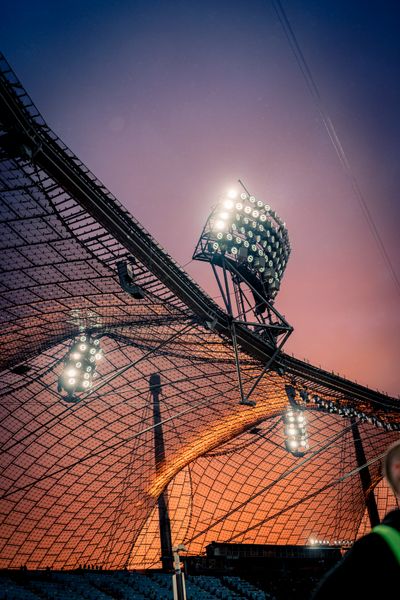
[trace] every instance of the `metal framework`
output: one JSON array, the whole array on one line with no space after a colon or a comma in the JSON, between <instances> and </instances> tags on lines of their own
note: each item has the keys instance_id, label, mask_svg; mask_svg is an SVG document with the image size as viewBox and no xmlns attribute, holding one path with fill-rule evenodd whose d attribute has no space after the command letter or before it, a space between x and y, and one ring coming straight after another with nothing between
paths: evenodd
<instances>
[{"instance_id":1,"label":"metal framework","mask_svg":"<svg viewBox=\"0 0 400 600\"><path fill-rule=\"evenodd\" d=\"M222 297L229 320L229 329L234 350L241 404L253 406L256 404L250 398L259 382L269 368L277 367L274 362L293 329L273 305L290 252L288 234L284 224L270 206L252 196L239 179L243 191L240 196L240 203L233 200L238 194L231 190L224 199L213 211L207 221L193 255L193 259L210 263ZM271 349L271 354L260 374L248 391L244 391L239 358L237 335L238 325L260 336Z\"/></svg>"},{"instance_id":2,"label":"metal framework","mask_svg":"<svg viewBox=\"0 0 400 600\"><path fill-rule=\"evenodd\" d=\"M359 473L368 466L372 487L380 487L377 502L380 515L394 500L381 481L379 459L389 442L398 438L399 401L279 352L259 329L247 323L235 323L236 347L231 342L231 316L204 293L48 127L3 56L0 56L0 135L1 259L0 290L2 327L0 409L0 567L71 568L91 563L107 568L144 567L160 563L158 505L163 492L170 522L173 548L184 543L189 553L198 554L210 540L269 543L305 543L312 536L318 539L355 540L365 523L365 495ZM100 339L104 357L99 363L93 387L81 393L79 403L66 402L56 389L67 351L82 332ZM302 405L308 414L309 451L301 458L286 452L281 417L288 403L287 385L294 389L294 401ZM256 407L239 405L235 353L240 361L243 388L250 389L273 356L273 367L252 392ZM154 372L163 380L155 416L148 380ZM351 418L355 417L366 460L362 466L356 458ZM164 457L157 465L154 454L157 431L162 425Z\"/></svg>"}]
</instances>

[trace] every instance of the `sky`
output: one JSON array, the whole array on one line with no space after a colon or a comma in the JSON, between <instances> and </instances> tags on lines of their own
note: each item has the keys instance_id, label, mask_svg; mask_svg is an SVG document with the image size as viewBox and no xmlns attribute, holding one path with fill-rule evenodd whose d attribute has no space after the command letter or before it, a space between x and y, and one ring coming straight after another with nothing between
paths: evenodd
<instances>
[{"instance_id":1,"label":"sky","mask_svg":"<svg viewBox=\"0 0 400 600\"><path fill-rule=\"evenodd\" d=\"M270 0L226 1L178 1L172 0L56 2L4 0L0 25L1 49L49 125L146 228L211 296L218 294L209 265L190 260L208 215L222 193L241 178L253 195L270 204L287 224L293 251L275 305L295 328L285 350L320 366L397 397L400 392L400 294L376 244L350 182L339 161ZM363 196L399 279L400 219L398 154L400 141L400 39L399 34L400 8L395 1L281 0L321 96L322 105L332 121Z\"/></svg>"}]
</instances>

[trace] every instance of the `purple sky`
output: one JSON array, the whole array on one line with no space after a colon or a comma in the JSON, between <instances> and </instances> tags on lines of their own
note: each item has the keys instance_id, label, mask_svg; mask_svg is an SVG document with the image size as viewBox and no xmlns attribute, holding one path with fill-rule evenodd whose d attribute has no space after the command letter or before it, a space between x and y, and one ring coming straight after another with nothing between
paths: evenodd
<instances>
[{"instance_id":1,"label":"purple sky","mask_svg":"<svg viewBox=\"0 0 400 600\"><path fill-rule=\"evenodd\" d=\"M293 252L275 305L296 329L285 349L320 365L397 396L400 391L399 347L400 343L399 292L379 252L348 180L342 170L270 1L226 2L125 1L15 2L5 1L0 26L2 49L48 123L180 264L187 264L213 203L241 177L252 193L270 204L287 223ZM323 103L336 128L368 206L398 275L399 237L398 165L400 85L398 68L400 55L399 10L396 2L286 1L284 6L321 93ZM208 265L190 262L185 268L212 295L218 294Z\"/></svg>"}]
</instances>

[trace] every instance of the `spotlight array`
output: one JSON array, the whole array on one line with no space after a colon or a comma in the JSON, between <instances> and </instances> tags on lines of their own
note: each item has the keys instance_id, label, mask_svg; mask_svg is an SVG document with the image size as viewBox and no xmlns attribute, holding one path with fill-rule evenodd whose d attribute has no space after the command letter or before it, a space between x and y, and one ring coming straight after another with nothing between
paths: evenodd
<instances>
[{"instance_id":1,"label":"spotlight array","mask_svg":"<svg viewBox=\"0 0 400 600\"><path fill-rule=\"evenodd\" d=\"M73 401L77 400L75 396L76 392L81 392L88 391L92 386L96 371L97 361L102 358L102 352L98 339L93 339L88 335L81 335L73 344L67 354L64 361L63 370L58 381L58 390L60 393L63 389L67 393L66 400Z\"/></svg>"},{"instance_id":2,"label":"spotlight array","mask_svg":"<svg viewBox=\"0 0 400 600\"><path fill-rule=\"evenodd\" d=\"M344 417L353 417L358 419L364 423L368 423L372 425L383 429L386 431L400 431L400 423L396 422L389 422L385 421L380 417L376 415L370 416L361 411L350 406L341 406L334 401L323 399L317 395L314 395L310 398L307 392L302 390L300 391L300 395L304 401L314 403L317 410L333 414L337 414Z\"/></svg>"},{"instance_id":3,"label":"spotlight array","mask_svg":"<svg viewBox=\"0 0 400 600\"><path fill-rule=\"evenodd\" d=\"M309 543L310 545L315 547L328 546L333 546L348 547L352 546L353 542L354 541L348 540L334 540L333 542L325 539L321 540L314 538L310 538Z\"/></svg>"},{"instance_id":4,"label":"spotlight array","mask_svg":"<svg viewBox=\"0 0 400 600\"><path fill-rule=\"evenodd\" d=\"M244 192L240 194L234 190L229 190L209 218L207 237L208 241L208 252L212 254L223 254L226 258L246 266L263 281L270 297L274 298L279 290L281 281L290 253L290 247L287 230L285 224L271 207L260 200Z\"/></svg>"},{"instance_id":5,"label":"spotlight array","mask_svg":"<svg viewBox=\"0 0 400 600\"><path fill-rule=\"evenodd\" d=\"M303 456L309 448L306 417L305 411L301 408L288 407L283 416L284 426L285 424L285 447L290 453L297 457Z\"/></svg>"}]
</instances>

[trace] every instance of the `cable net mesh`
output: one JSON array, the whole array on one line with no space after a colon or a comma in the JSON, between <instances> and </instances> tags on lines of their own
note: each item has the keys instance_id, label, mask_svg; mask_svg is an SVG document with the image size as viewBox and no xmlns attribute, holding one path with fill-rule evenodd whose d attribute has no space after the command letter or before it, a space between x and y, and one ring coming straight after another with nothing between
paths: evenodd
<instances>
[{"instance_id":1,"label":"cable net mesh","mask_svg":"<svg viewBox=\"0 0 400 600\"><path fill-rule=\"evenodd\" d=\"M0 568L15 568L24 563L31 568L73 568L90 563L112 569L159 566L160 552L157 499L164 492L170 516L173 544L186 543L190 554L199 554L212 540L270 544L306 544L310 538L353 540L366 529L364 494L357 469L352 428L349 419L308 410L310 450L302 459L285 451L281 416L289 403L284 387L294 379L270 370L254 391L255 408L240 405L233 349L230 341L211 330L153 271L136 257L135 282L144 292L144 298L134 300L119 284L116 263L131 256L126 247L81 206L72 193L36 164L34 157L20 157L6 141L11 129L0 121L0 234L1 256L0 291L2 314L0 433ZM75 404L66 402L57 390L57 381L71 342L84 330L100 338L105 357L98 365L94 387ZM366 424L359 427L373 483L380 482L380 455L397 436ZM111 195L46 127L22 90L19 98L35 125L48 133L66 155L109 199ZM153 399L149 389L149 377L156 372L161 376L160 406L165 452L157 456ZM241 350L240 357L244 386L250 387L264 365ZM351 400L315 382L299 382L329 400ZM378 496L381 509L393 502L387 489ZM19 85L8 72L8 82Z\"/></svg>"}]
</instances>

